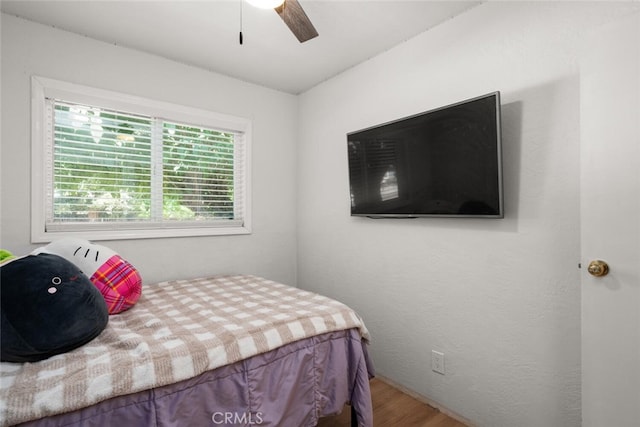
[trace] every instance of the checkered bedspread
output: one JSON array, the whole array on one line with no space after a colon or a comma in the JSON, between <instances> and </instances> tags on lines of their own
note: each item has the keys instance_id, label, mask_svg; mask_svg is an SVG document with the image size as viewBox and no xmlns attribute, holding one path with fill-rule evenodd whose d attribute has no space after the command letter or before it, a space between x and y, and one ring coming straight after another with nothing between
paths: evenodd
<instances>
[{"instance_id":1,"label":"checkered bedspread","mask_svg":"<svg viewBox=\"0 0 640 427\"><path fill-rule=\"evenodd\" d=\"M358 328L363 339L369 340L368 331L358 315L344 304L322 296L255 276L237 275L165 282L145 287L137 305L125 312L111 316L107 327L99 337L79 349L35 363L0 363L0 425L5 426L85 407L110 398L172 383L196 376L203 372L263 353L297 340L337 330Z\"/></svg>"}]
</instances>

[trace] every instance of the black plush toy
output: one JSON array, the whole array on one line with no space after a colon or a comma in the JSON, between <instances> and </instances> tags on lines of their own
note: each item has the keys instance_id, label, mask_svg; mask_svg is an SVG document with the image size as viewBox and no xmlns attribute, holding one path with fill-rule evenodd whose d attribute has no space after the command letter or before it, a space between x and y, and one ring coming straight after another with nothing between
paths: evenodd
<instances>
[{"instance_id":1,"label":"black plush toy","mask_svg":"<svg viewBox=\"0 0 640 427\"><path fill-rule=\"evenodd\" d=\"M33 362L72 350L90 341L103 331L108 321L108 312L105 301L99 291L75 265L60 256L49 254L38 254L16 259L0 266L0 301L1 305L0 320L0 346L1 360L9 362Z\"/></svg>"}]
</instances>

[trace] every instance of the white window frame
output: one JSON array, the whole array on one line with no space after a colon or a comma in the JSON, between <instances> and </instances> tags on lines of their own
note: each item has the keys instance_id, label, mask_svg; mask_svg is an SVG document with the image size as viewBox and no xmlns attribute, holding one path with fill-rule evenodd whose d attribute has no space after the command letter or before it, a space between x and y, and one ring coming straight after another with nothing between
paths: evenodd
<instances>
[{"instance_id":1,"label":"white window frame","mask_svg":"<svg viewBox=\"0 0 640 427\"><path fill-rule=\"evenodd\" d=\"M45 243L63 237L77 237L89 240L111 240L247 234L251 234L251 146L252 124L249 119L204 110L71 83L38 76L31 76L31 113L32 161L31 186L32 190L31 207L31 243ZM54 172L46 165L51 165L53 153L48 147L47 138L51 138L51 132L46 128L48 123L46 98L61 99L65 101L136 113L240 134L243 140L244 162L238 165L240 187L235 189L236 196L243 205L244 213L242 223L224 226L207 224L203 227L173 223L161 227L141 224L135 228L127 228L115 223L113 228L97 230L83 224L75 224L63 230L47 230L46 224L48 196L47 182L53 181L46 175Z\"/></svg>"}]
</instances>

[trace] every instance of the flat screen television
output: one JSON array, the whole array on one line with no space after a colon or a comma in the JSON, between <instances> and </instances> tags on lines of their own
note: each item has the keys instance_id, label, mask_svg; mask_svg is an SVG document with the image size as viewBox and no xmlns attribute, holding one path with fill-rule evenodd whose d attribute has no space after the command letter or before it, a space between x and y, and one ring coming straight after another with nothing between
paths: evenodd
<instances>
[{"instance_id":1,"label":"flat screen television","mask_svg":"<svg viewBox=\"0 0 640 427\"><path fill-rule=\"evenodd\" d=\"M349 179L351 199L351 215L356 216L404 218L419 217L462 217L503 218L500 93L494 92L488 94L369 128L347 134Z\"/></svg>"}]
</instances>

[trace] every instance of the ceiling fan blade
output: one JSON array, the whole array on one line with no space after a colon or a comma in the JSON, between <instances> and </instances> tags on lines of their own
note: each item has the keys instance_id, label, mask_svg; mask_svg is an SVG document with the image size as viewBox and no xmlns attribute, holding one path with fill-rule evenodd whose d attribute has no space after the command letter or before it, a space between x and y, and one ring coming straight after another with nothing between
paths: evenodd
<instances>
[{"instance_id":1,"label":"ceiling fan blade","mask_svg":"<svg viewBox=\"0 0 640 427\"><path fill-rule=\"evenodd\" d=\"M280 6L274 9L301 43L318 36L318 33L301 6L297 0L287 0Z\"/></svg>"}]
</instances>

